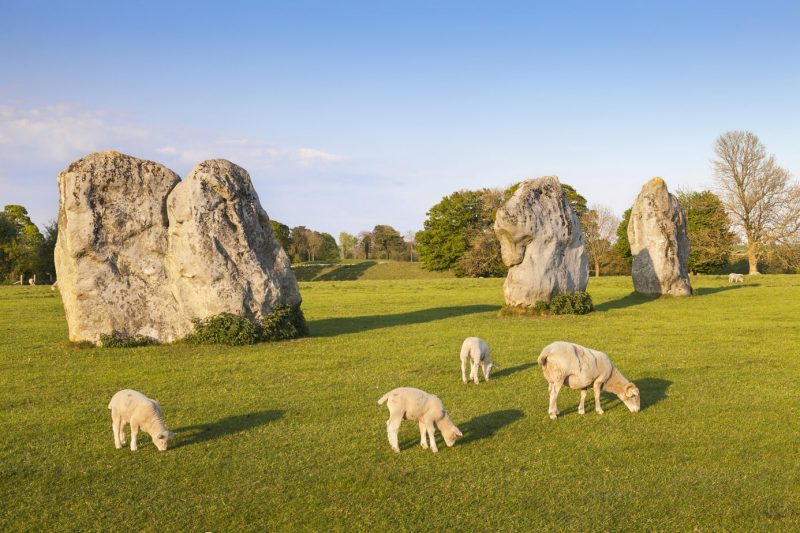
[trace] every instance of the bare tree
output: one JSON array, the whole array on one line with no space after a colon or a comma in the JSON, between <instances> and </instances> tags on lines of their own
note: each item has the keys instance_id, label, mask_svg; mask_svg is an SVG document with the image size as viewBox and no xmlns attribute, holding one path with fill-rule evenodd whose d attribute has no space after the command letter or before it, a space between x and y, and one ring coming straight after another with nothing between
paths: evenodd
<instances>
[{"instance_id":1,"label":"bare tree","mask_svg":"<svg viewBox=\"0 0 800 533\"><path fill-rule=\"evenodd\" d=\"M609 207L595 204L581 217L581 224L584 236L584 240L589 260L594 266L595 276L599 278L601 264L603 260L611 251L616 238L616 231L622 219L615 215Z\"/></svg>"},{"instance_id":2,"label":"bare tree","mask_svg":"<svg viewBox=\"0 0 800 533\"><path fill-rule=\"evenodd\" d=\"M733 226L740 231L746 241L750 274L758 274L758 260L767 245L791 242L800 234L800 187L790 181L790 173L777 164L773 155L767 154L766 149L754 133L742 131L731 131L722 135L716 140L714 148L717 157L713 162L715 180L720 198L729 214Z\"/></svg>"}]
</instances>

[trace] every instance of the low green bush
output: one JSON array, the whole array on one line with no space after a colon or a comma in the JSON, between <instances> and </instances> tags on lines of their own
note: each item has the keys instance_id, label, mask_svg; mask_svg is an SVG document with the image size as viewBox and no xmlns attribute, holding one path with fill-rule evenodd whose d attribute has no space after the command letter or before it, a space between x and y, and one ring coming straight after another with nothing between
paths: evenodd
<instances>
[{"instance_id":1,"label":"low green bush","mask_svg":"<svg viewBox=\"0 0 800 533\"><path fill-rule=\"evenodd\" d=\"M128 335L115 330L108 334L100 334L100 346L107 348L130 348L135 347L150 346L159 344L157 340L151 337L142 335Z\"/></svg>"},{"instance_id":2,"label":"low green bush","mask_svg":"<svg viewBox=\"0 0 800 533\"><path fill-rule=\"evenodd\" d=\"M201 319L193 319L194 332L183 340L191 344L218 344L236 346L291 339L308 336L309 332L303 313L299 306L279 306L260 321L231 313L224 313Z\"/></svg>"},{"instance_id":3,"label":"low green bush","mask_svg":"<svg viewBox=\"0 0 800 533\"><path fill-rule=\"evenodd\" d=\"M550 302L550 312L555 315L571 314L580 315L586 314L593 311L594 309L591 297L587 292L577 292L575 293L564 293L556 295Z\"/></svg>"},{"instance_id":4,"label":"low green bush","mask_svg":"<svg viewBox=\"0 0 800 533\"><path fill-rule=\"evenodd\" d=\"M284 340L308 336L309 332L305 318L300 306L278 306L261 321L262 331L261 337L263 341L275 341Z\"/></svg>"}]
</instances>

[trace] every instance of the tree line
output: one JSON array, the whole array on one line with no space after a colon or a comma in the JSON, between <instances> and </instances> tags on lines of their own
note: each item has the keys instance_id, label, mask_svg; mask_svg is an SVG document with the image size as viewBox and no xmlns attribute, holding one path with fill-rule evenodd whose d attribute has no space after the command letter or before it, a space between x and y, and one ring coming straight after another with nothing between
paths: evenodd
<instances>
[{"instance_id":1,"label":"tree line","mask_svg":"<svg viewBox=\"0 0 800 533\"><path fill-rule=\"evenodd\" d=\"M676 196L687 215L687 232L691 247L688 266L691 273L718 273L726 271L767 272L797 272L800 267L800 186L791 181L791 174L777 164L774 156L768 153L756 135L750 132L734 131L721 135L714 144L715 158L713 162L715 189L698 191L678 190ZM416 234L420 259L428 270L453 270L458 276L485 277L506 275L506 268L501 259L499 242L492 231L496 211L516 190L518 184L505 189L459 190L444 198L428 211L423 230ZM600 205L587 206L587 200L568 184L562 184L563 191L579 218L592 274L629 274L632 260L627 234L630 209L620 219L608 207Z\"/></svg>"},{"instance_id":2,"label":"tree line","mask_svg":"<svg viewBox=\"0 0 800 533\"><path fill-rule=\"evenodd\" d=\"M54 252L57 235L57 224L53 221L46 225L43 234L31 220L26 209L19 205L6 205L0 215L0 279L9 282L15 282L21 279L25 282L34 277L38 280L49 282L55 279Z\"/></svg>"}]
</instances>

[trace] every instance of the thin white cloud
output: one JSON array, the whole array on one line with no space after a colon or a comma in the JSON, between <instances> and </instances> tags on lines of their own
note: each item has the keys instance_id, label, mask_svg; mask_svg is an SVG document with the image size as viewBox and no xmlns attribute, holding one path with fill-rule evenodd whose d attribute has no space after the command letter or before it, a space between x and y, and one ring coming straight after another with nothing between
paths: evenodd
<instances>
[{"instance_id":1,"label":"thin white cloud","mask_svg":"<svg viewBox=\"0 0 800 533\"><path fill-rule=\"evenodd\" d=\"M346 160L343 156L313 148L306 147L297 150L294 155L295 160L302 166L307 167L319 163L334 163Z\"/></svg>"}]
</instances>

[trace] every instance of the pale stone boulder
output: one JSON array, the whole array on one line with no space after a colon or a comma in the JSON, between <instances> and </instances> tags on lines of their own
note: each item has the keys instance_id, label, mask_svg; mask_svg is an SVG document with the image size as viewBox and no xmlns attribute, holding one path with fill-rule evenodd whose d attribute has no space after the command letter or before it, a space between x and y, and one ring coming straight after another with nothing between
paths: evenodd
<instances>
[{"instance_id":1,"label":"pale stone boulder","mask_svg":"<svg viewBox=\"0 0 800 533\"><path fill-rule=\"evenodd\" d=\"M193 333L192 320L226 312L260 320L278 305L298 306L302 301L288 258L276 239L246 170L224 160L211 160L197 165L183 183L177 175L161 165L113 152L94 153L76 162L58 176L60 196L56 267L71 340L99 342L102 335L116 332L125 336L145 336L168 343Z\"/></svg>"},{"instance_id":2,"label":"pale stone boulder","mask_svg":"<svg viewBox=\"0 0 800 533\"><path fill-rule=\"evenodd\" d=\"M190 332L191 324L178 314L178 306L169 288L170 280L164 263L168 248L166 205L167 196L180 180L178 175L158 163L141 160L115 152L92 153L73 163L58 176L60 199L55 264L71 340L97 342L101 334L117 331L127 335L143 335L169 342Z\"/></svg>"},{"instance_id":3,"label":"pale stone boulder","mask_svg":"<svg viewBox=\"0 0 800 533\"><path fill-rule=\"evenodd\" d=\"M584 292L588 281L588 259L578 218L562 191L560 183L554 175L522 182L514 194L497 212L494 229L500 243L503 262L510 268L504 284L504 294L506 303L511 306L530 307L541 301L548 302L559 293Z\"/></svg>"},{"instance_id":4,"label":"pale stone boulder","mask_svg":"<svg viewBox=\"0 0 800 533\"><path fill-rule=\"evenodd\" d=\"M687 296L692 294L688 273L688 261L690 245L687 235L687 224L685 212L673 195L669 193L666 183L660 178L654 178L643 186L633 205L627 231L633 258L632 275L635 291L643 294L653 296L667 295L678 296Z\"/></svg>"},{"instance_id":5,"label":"pale stone boulder","mask_svg":"<svg viewBox=\"0 0 800 533\"><path fill-rule=\"evenodd\" d=\"M248 173L242 168L226 160L210 160L197 165L182 182L177 185L169 196L167 207L169 223L169 252L166 265L172 276L174 294L185 317L203 317L228 312L253 318L262 318L278 305L299 305L301 301L298 287L288 257L274 236L267 214L262 208Z\"/></svg>"}]
</instances>

